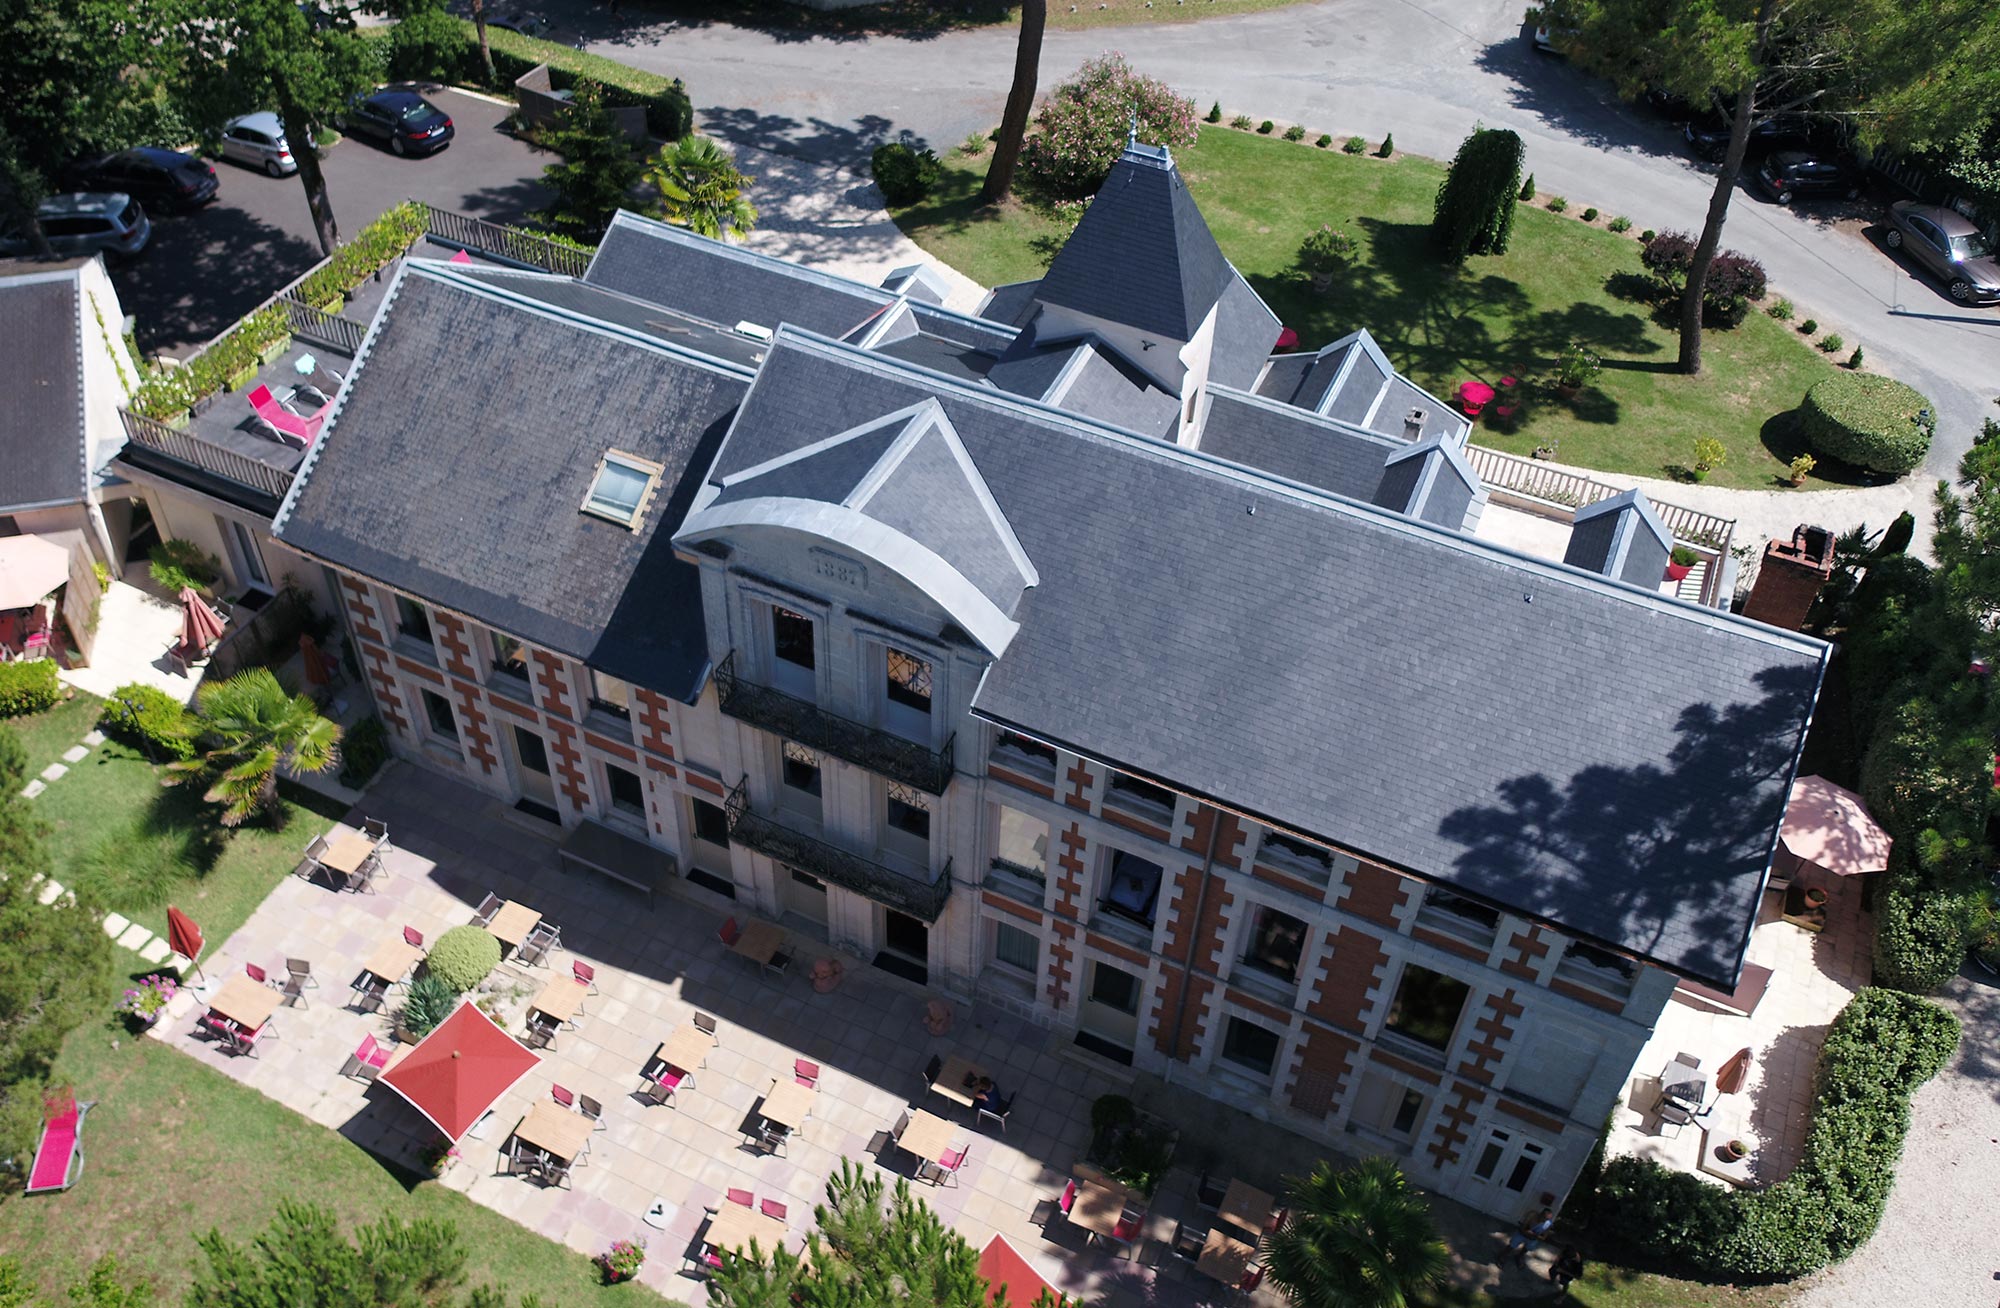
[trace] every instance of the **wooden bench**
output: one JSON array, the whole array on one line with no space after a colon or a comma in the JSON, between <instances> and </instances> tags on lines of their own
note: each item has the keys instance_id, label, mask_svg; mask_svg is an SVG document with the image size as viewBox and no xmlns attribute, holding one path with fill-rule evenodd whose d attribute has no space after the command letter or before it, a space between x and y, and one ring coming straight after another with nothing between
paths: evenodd
<instances>
[{"instance_id":1,"label":"wooden bench","mask_svg":"<svg viewBox=\"0 0 2000 1308\"><path fill-rule=\"evenodd\" d=\"M592 871L645 892L651 909L659 884L678 874L677 860L671 853L586 817L565 837L558 849L561 870L566 874L576 867Z\"/></svg>"}]
</instances>

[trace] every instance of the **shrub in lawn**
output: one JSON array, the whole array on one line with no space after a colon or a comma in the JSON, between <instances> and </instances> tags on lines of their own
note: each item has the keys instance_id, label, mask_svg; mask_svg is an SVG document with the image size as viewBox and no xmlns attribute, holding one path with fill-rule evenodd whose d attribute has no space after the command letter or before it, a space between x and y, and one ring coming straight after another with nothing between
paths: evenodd
<instances>
[{"instance_id":1,"label":"shrub in lawn","mask_svg":"<svg viewBox=\"0 0 2000 1308\"><path fill-rule=\"evenodd\" d=\"M1436 196L1431 233L1433 242L1450 261L1461 261L1467 254L1503 254L1508 249L1514 213L1513 199L1520 185L1523 148L1520 138L1510 130L1478 128L1463 141Z\"/></svg>"},{"instance_id":2,"label":"shrub in lawn","mask_svg":"<svg viewBox=\"0 0 2000 1308\"><path fill-rule=\"evenodd\" d=\"M1059 198L1080 198L1095 193L1124 148L1135 119L1138 140L1181 149L1195 144L1198 114L1192 101L1176 95L1161 81L1136 73L1119 54L1109 53L1086 62L1072 79L1054 88L1035 119L1039 130L1024 146L1022 161L1030 176Z\"/></svg>"},{"instance_id":3,"label":"shrub in lawn","mask_svg":"<svg viewBox=\"0 0 2000 1308\"><path fill-rule=\"evenodd\" d=\"M1722 251L1712 260L1704 290L1705 300L1713 303L1725 298L1732 299L1761 300L1766 295L1767 275L1761 263L1752 257L1735 251Z\"/></svg>"},{"instance_id":4,"label":"shrub in lawn","mask_svg":"<svg viewBox=\"0 0 2000 1308\"><path fill-rule=\"evenodd\" d=\"M1583 212L1581 216L1581 220L1587 223L1591 223L1595 222L1599 215L1599 210L1594 207L1587 207Z\"/></svg>"},{"instance_id":5,"label":"shrub in lawn","mask_svg":"<svg viewBox=\"0 0 2000 1308\"><path fill-rule=\"evenodd\" d=\"M1349 137L1342 145L1343 153L1357 156L1366 152L1367 147L1365 139L1357 135Z\"/></svg>"},{"instance_id":6,"label":"shrub in lawn","mask_svg":"<svg viewBox=\"0 0 2000 1308\"><path fill-rule=\"evenodd\" d=\"M1837 332L1828 335L1818 342L1818 347L1822 352L1830 354L1837 352L1843 348L1844 344L1843 338Z\"/></svg>"},{"instance_id":7,"label":"shrub in lawn","mask_svg":"<svg viewBox=\"0 0 2000 1308\"><path fill-rule=\"evenodd\" d=\"M1333 138L1328 134L1323 133L1315 140L1314 144L1317 148L1326 149L1332 145Z\"/></svg>"},{"instance_id":8,"label":"shrub in lawn","mask_svg":"<svg viewBox=\"0 0 2000 1308\"><path fill-rule=\"evenodd\" d=\"M426 972L409 983L399 1022L408 1033L421 1039L448 1018L457 1006L461 994L434 974Z\"/></svg>"},{"instance_id":9,"label":"shrub in lawn","mask_svg":"<svg viewBox=\"0 0 2000 1308\"><path fill-rule=\"evenodd\" d=\"M1205 117L1204 121L1211 124L1220 122L1222 118L1222 112L1218 101L1213 102L1210 110Z\"/></svg>"},{"instance_id":10,"label":"shrub in lawn","mask_svg":"<svg viewBox=\"0 0 2000 1308\"><path fill-rule=\"evenodd\" d=\"M1550 198L1547 202L1547 207L1550 212L1559 214L1567 210L1567 199L1559 195Z\"/></svg>"},{"instance_id":11,"label":"shrub in lawn","mask_svg":"<svg viewBox=\"0 0 2000 1308\"><path fill-rule=\"evenodd\" d=\"M1622 216L1614 216L1607 224L1607 229L1614 233L1623 233L1629 230L1632 225L1629 218Z\"/></svg>"},{"instance_id":12,"label":"shrub in lawn","mask_svg":"<svg viewBox=\"0 0 2000 1308\"><path fill-rule=\"evenodd\" d=\"M876 148L871 158L872 175L889 205L903 207L919 202L929 194L941 176L941 166L934 153L927 149L914 149L903 142L890 142Z\"/></svg>"},{"instance_id":13,"label":"shrub in lawn","mask_svg":"<svg viewBox=\"0 0 2000 1308\"><path fill-rule=\"evenodd\" d=\"M1536 197L1535 178L1531 172L1521 184L1518 193L1518 199L1525 202L1533 201Z\"/></svg>"},{"instance_id":14,"label":"shrub in lawn","mask_svg":"<svg viewBox=\"0 0 2000 1308\"><path fill-rule=\"evenodd\" d=\"M220 577L220 562L191 541L181 538L172 538L156 542L149 551L149 572L154 582L171 595L178 595L179 591L190 588L201 591L213 585Z\"/></svg>"},{"instance_id":15,"label":"shrub in lawn","mask_svg":"<svg viewBox=\"0 0 2000 1308\"><path fill-rule=\"evenodd\" d=\"M1864 354L1862 346L1857 344L1846 363L1846 367L1850 370L1858 370L1863 366Z\"/></svg>"},{"instance_id":16,"label":"shrub in lawn","mask_svg":"<svg viewBox=\"0 0 2000 1308\"><path fill-rule=\"evenodd\" d=\"M1239 114L1231 118L1229 125L1232 129L1244 131L1253 130L1253 120L1247 115Z\"/></svg>"},{"instance_id":17,"label":"shrub in lawn","mask_svg":"<svg viewBox=\"0 0 2000 1308\"><path fill-rule=\"evenodd\" d=\"M1378 158L1390 158L1394 152L1393 133L1385 134L1384 140L1375 153Z\"/></svg>"},{"instance_id":18,"label":"shrub in lawn","mask_svg":"<svg viewBox=\"0 0 2000 1308\"><path fill-rule=\"evenodd\" d=\"M1768 316L1779 321L1786 321L1793 317L1795 310L1794 306L1788 298L1778 297L1765 310Z\"/></svg>"},{"instance_id":19,"label":"shrub in lawn","mask_svg":"<svg viewBox=\"0 0 2000 1308\"><path fill-rule=\"evenodd\" d=\"M38 659L29 661L0 663L0 718L44 711L54 705L59 693L55 661L51 659Z\"/></svg>"},{"instance_id":20,"label":"shrub in lawn","mask_svg":"<svg viewBox=\"0 0 2000 1308\"><path fill-rule=\"evenodd\" d=\"M1694 241L1686 232L1668 231L1645 238L1641 256L1642 265L1656 278L1665 294L1677 296L1684 289L1694 250Z\"/></svg>"},{"instance_id":21,"label":"shrub in lawn","mask_svg":"<svg viewBox=\"0 0 2000 1308\"><path fill-rule=\"evenodd\" d=\"M1302 241L1297 256L1297 264L1313 278L1315 289L1325 289L1333 276L1353 259L1357 248L1356 240L1345 229L1323 224Z\"/></svg>"},{"instance_id":22,"label":"shrub in lawn","mask_svg":"<svg viewBox=\"0 0 2000 1308\"><path fill-rule=\"evenodd\" d=\"M497 939L481 927L466 924L449 928L437 940L425 958L427 973L460 994L471 991L500 963L500 947Z\"/></svg>"},{"instance_id":23,"label":"shrub in lawn","mask_svg":"<svg viewBox=\"0 0 2000 1308\"><path fill-rule=\"evenodd\" d=\"M1891 476L1901 476L1918 466L1927 454L1935 429L1935 408L1923 394L1891 377L1856 372L1835 374L1810 387L1798 412L1802 434L1818 454Z\"/></svg>"},{"instance_id":24,"label":"shrub in lawn","mask_svg":"<svg viewBox=\"0 0 2000 1308\"><path fill-rule=\"evenodd\" d=\"M91 903L128 915L161 906L197 871L200 858L196 841L188 830L169 827L154 830L143 818L100 835L77 860L70 877L79 896Z\"/></svg>"},{"instance_id":25,"label":"shrub in lawn","mask_svg":"<svg viewBox=\"0 0 2000 1308\"><path fill-rule=\"evenodd\" d=\"M989 142L989 135L984 133L973 132L957 147L960 154L969 157L975 157L983 153Z\"/></svg>"},{"instance_id":26,"label":"shrub in lawn","mask_svg":"<svg viewBox=\"0 0 2000 1308\"><path fill-rule=\"evenodd\" d=\"M1275 127L1273 120L1263 120L1258 126L1256 130L1258 134L1271 134Z\"/></svg>"},{"instance_id":27,"label":"shrub in lawn","mask_svg":"<svg viewBox=\"0 0 2000 1308\"><path fill-rule=\"evenodd\" d=\"M129 683L116 689L103 706L99 724L107 733L157 759L189 760L196 754L196 726L183 703L159 688L141 683Z\"/></svg>"},{"instance_id":28,"label":"shrub in lawn","mask_svg":"<svg viewBox=\"0 0 2000 1308\"><path fill-rule=\"evenodd\" d=\"M1638 238L1642 244L1649 243L1654 239L1657 234L1654 229L1644 229Z\"/></svg>"},{"instance_id":29,"label":"shrub in lawn","mask_svg":"<svg viewBox=\"0 0 2000 1308\"><path fill-rule=\"evenodd\" d=\"M1804 335L1810 336L1818 332L1818 325L1815 319L1807 318L1799 324L1797 330Z\"/></svg>"},{"instance_id":30,"label":"shrub in lawn","mask_svg":"<svg viewBox=\"0 0 2000 1308\"><path fill-rule=\"evenodd\" d=\"M1307 132L1303 126L1295 124L1286 129L1283 135L1283 139L1293 142L1301 141Z\"/></svg>"}]
</instances>

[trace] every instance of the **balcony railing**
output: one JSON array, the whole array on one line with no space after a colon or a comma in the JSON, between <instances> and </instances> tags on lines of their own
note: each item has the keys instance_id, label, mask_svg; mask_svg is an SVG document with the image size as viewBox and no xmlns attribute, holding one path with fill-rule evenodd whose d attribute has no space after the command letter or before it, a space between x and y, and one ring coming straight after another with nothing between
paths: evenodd
<instances>
[{"instance_id":1,"label":"balcony railing","mask_svg":"<svg viewBox=\"0 0 2000 1308\"><path fill-rule=\"evenodd\" d=\"M153 419L122 409L120 414L130 443L155 451L182 464L213 474L281 501L290 489L294 474L286 470L265 464L188 431L178 430Z\"/></svg>"},{"instance_id":2,"label":"balcony railing","mask_svg":"<svg viewBox=\"0 0 2000 1308\"><path fill-rule=\"evenodd\" d=\"M442 209L417 201L424 211L427 234L435 240L510 262L572 277L582 277L590 262L592 253L553 241L542 235Z\"/></svg>"},{"instance_id":3,"label":"balcony railing","mask_svg":"<svg viewBox=\"0 0 2000 1308\"><path fill-rule=\"evenodd\" d=\"M734 667L734 650L715 671L721 710L731 717L932 794L943 796L954 774L953 753L955 735L937 752L882 729L849 720L811 703L740 677Z\"/></svg>"},{"instance_id":4,"label":"balcony railing","mask_svg":"<svg viewBox=\"0 0 2000 1308\"><path fill-rule=\"evenodd\" d=\"M927 883L788 826L749 808L746 777L724 802L732 840L787 865L933 925L941 915L953 887L950 859L934 881Z\"/></svg>"}]
</instances>

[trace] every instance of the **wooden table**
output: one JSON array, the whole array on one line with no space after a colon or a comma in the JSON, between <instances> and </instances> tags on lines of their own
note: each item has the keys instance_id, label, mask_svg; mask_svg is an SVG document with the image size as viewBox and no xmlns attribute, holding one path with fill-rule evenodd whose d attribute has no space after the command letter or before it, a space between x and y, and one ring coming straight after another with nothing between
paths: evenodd
<instances>
[{"instance_id":1,"label":"wooden table","mask_svg":"<svg viewBox=\"0 0 2000 1308\"><path fill-rule=\"evenodd\" d=\"M938 1163L950 1148L960 1128L923 1110L917 1110L897 1142L901 1147L925 1162Z\"/></svg>"},{"instance_id":2,"label":"wooden table","mask_svg":"<svg viewBox=\"0 0 2000 1308\"><path fill-rule=\"evenodd\" d=\"M767 1122L791 1130L799 1129L810 1114L816 1098L816 1091L811 1087L798 1084L795 1080L781 1080L765 1098L758 1114Z\"/></svg>"},{"instance_id":3,"label":"wooden table","mask_svg":"<svg viewBox=\"0 0 2000 1308\"><path fill-rule=\"evenodd\" d=\"M397 935L385 941L377 948L364 965L364 971L392 984L401 981L425 955L420 947L410 945L404 937Z\"/></svg>"},{"instance_id":4,"label":"wooden table","mask_svg":"<svg viewBox=\"0 0 2000 1308\"><path fill-rule=\"evenodd\" d=\"M976 1079L987 1075L986 1069L954 1053L945 1060L938 1076L930 1088L943 1097L964 1107L973 1107L977 1091L966 1084L968 1078Z\"/></svg>"},{"instance_id":5,"label":"wooden table","mask_svg":"<svg viewBox=\"0 0 2000 1308\"><path fill-rule=\"evenodd\" d=\"M781 1244L787 1237L788 1230L785 1223L762 1213L753 1207L731 1203L725 1200L710 1219L702 1238L706 1245L719 1250L747 1250L751 1240L756 1240L761 1252L767 1253Z\"/></svg>"},{"instance_id":6,"label":"wooden table","mask_svg":"<svg viewBox=\"0 0 2000 1308\"><path fill-rule=\"evenodd\" d=\"M784 942L784 930L774 923L759 919L751 919L744 927L732 948L733 952L750 959L761 966L769 964L780 951Z\"/></svg>"},{"instance_id":7,"label":"wooden table","mask_svg":"<svg viewBox=\"0 0 2000 1308\"><path fill-rule=\"evenodd\" d=\"M565 1163L571 1162L582 1151L594 1128L593 1120L578 1113L561 1107L549 1099L537 1102L522 1119L514 1134L519 1143L535 1147Z\"/></svg>"},{"instance_id":8,"label":"wooden table","mask_svg":"<svg viewBox=\"0 0 2000 1308\"><path fill-rule=\"evenodd\" d=\"M239 973L228 980L209 1002L209 1008L217 1014L233 1021L248 1031L254 1031L262 1027L280 1005L284 997L282 992L253 980L246 974Z\"/></svg>"},{"instance_id":9,"label":"wooden table","mask_svg":"<svg viewBox=\"0 0 2000 1308\"><path fill-rule=\"evenodd\" d=\"M684 1072L698 1071L715 1044L714 1038L689 1021L678 1026L658 1048L657 1057L667 1064Z\"/></svg>"},{"instance_id":10,"label":"wooden table","mask_svg":"<svg viewBox=\"0 0 2000 1308\"><path fill-rule=\"evenodd\" d=\"M1253 1237L1253 1242L1261 1239L1276 1207L1276 1200L1266 1192L1239 1180L1231 1179L1217 1213L1220 1220L1236 1226Z\"/></svg>"},{"instance_id":11,"label":"wooden table","mask_svg":"<svg viewBox=\"0 0 2000 1308\"><path fill-rule=\"evenodd\" d=\"M541 915L534 910L510 900L503 903L485 929L499 941L505 950L510 950L519 946L541 921Z\"/></svg>"},{"instance_id":12,"label":"wooden table","mask_svg":"<svg viewBox=\"0 0 2000 1308\"><path fill-rule=\"evenodd\" d=\"M569 1022L575 1017L589 988L568 975L559 975L552 978L540 994L530 1005L530 1010L540 1012L560 1024Z\"/></svg>"},{"instance_id":13,"label":"wooden table","mask_svg":"<svg viewBox=\"0 0 2000 1308\"><path fill-rule=\"evenodd\" d=\"M1247 1275L1256 1253L1255 1249L1217 1227L1210 1230L1196 1263L1197 1270L1231 1288L1238 1287Z\"/></svg>"},{"instance_id":14,"label":"wooden table","mask_svg":"<svg viewBox=\"0 0 2000 1308\"><path fill-rule=\"evenodd\" d=\"M1084 1181L1080 1186L1069 1216L1071 1222L1095 1234L1110 1237L1121 1221L1128 1203L1129 1194L1125 1187L1115 1182Z\"/></svg>"},{"instance_id":15,"label":"wooden table","mask_svg":"<svg viewBox=\"0 0 2000 1308\"><path fill-rule=\"evenodd\" d=\"M360 832L348 832L332 839L326 851L318 860L322 867L339 874L345 879L352 880L376 849L376 843Z\"/></svg>"}]
</instances>

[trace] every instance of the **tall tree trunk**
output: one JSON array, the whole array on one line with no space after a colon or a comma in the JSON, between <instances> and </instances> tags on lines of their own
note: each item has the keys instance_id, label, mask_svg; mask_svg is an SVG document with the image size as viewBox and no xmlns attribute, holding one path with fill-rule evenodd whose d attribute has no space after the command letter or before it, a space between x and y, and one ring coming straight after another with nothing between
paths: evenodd
<instances>
[{"instance_id":1,"label":"tall tree trunk","mask_svg":"<svg viewBox=\"0 0 2000 1308\"><path fill-rule=\"evenodd\" d=\"M1761 0L1752 51L1752 71L1735 100L1729 143L1712 192L1705 223L1691 261L1682 300L1678 368L1683 374L1696 375L1701 371L1703 301L1707 276L1718 249L1728 210L1747 152L1748 136L1755 114L1757 82L1778 0Z\"/></svg>"},{"instance_id":2,"label":"tall tree trunk","mask_svg":"<svg viewBox=\"0 0 2000 1308\"><path fill-rule=\"evenodd\" d=\"M1037 88L1038 69L1046 18L1046 0L1023 0L1014 74L993 159L983 185L981 197L984 203L995 203L1007 197L1010 192Z\"/></svg>"},{"instance_id":3,"label":"tall tree trunk","mask_svg":"<svg viewBox=\"0 0 2000 1308\"><path fill-rule=\"evenodd\" d=\"M293 155L298 167L298 175L304 189L315 230L324 255L331 256L339 240L339 233L315 139L317 127L303 109L287 96L281 99L279 110L287 139L293 146Z\"/></svg>"},{"instance_id":4,"label":"tall tree trunk","mask_svg":"<svg viewBox=\"0 0 2000 1308\"><path fill-rule=\"evenodd\" d=\"M498 81L489 46L486 22L484 11L484 0L472 0L471 9L476 30L477 41L482 67L486 81L489 86L496 86Z\"/></svg>"}]
</instances>

